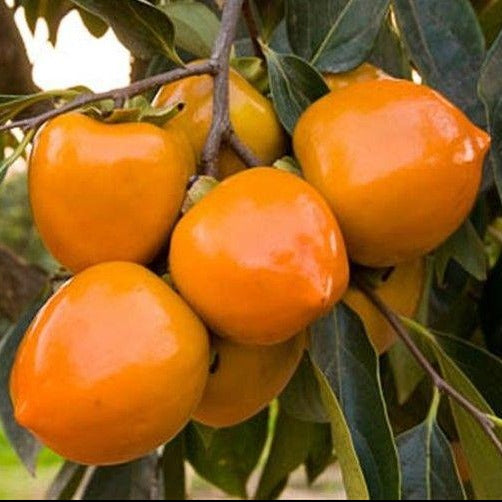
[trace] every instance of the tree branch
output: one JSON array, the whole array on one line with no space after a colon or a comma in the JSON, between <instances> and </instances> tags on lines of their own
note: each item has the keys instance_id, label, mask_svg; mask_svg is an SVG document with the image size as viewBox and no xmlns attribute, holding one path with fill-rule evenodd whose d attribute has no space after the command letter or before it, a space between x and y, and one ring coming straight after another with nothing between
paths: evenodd
<instances>
[{"instance_id":1,"label":"tree branch","mask_svg":"<svg viewBox=\"0 0 502 502\"><path fill-rule=\"evenodd\" d=\"M251 5L249 0L244 0L244 2L242 10L244 19L246 23L252 44L255 55L258 57L264 58L262 48L258 40L259 33L252 10Z\"/></svg>"},{"instance_id":2,"label":"tree branch","mask_svg":"<svg viewBox=\"0 0 502 502\"><path fill-rule=\"evenodd\" d=\"M447 395L454 400L467 412L475 419L500 453L502 455L502 444L494 431L495 425L485 413L480 410L475 406L446 381L442 377L430 363L415 344L408 333L399 316L383 302L376 292L361 278L354 274L352 280L356 285L385 318L405 344L419 364L429 376L432 380L435 387L441 392Z\"/></svg>"},{"instance_id":3,"label":"tree branch","mask_svg":"<svg viewBox=\"0 0 502 502\"><path fill-rule=\"evenodd\" d=\"M236 33L237 25L244 0L227 0L223 8L220 32L215 42L211 60L216 69L213 89L213 113L211 126L201 157L202 164L205 174L216 177L218 173L217 162L219 150L223 141L229 141L234 135L230 121L229 108L229 60L231 47ZM233 138L231 145L241 158L245 158L248 165L259 165L259 161L247 147Z\"/></svg>"}]
</instances>

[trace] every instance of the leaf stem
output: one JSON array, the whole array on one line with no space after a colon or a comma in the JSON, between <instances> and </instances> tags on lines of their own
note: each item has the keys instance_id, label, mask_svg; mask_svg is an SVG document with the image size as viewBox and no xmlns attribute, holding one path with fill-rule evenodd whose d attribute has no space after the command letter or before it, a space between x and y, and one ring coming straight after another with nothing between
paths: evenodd
<instances>
[{"instance_id":1,"label":"leaf stem","mask_svg":"<svg viewBox=\"0 0 502 502\"><path fill-rule=\"evenodd\" d=\"M494 432L495 424L487 415L476 407L453 387L445 381L419 349L407 331L405 324L410 328L428 337L431 336L430 332L419 324L409 319L401 318L390 308L384 303L376 292L367 284L365 280L355 273L352 280L389 323L408 348L418 363L430 377L434 385L438 391L447 395L458 403L467 412L475 419L490 439L500 454L502 455L502 443Z\"/></svg>"}]
</instances>

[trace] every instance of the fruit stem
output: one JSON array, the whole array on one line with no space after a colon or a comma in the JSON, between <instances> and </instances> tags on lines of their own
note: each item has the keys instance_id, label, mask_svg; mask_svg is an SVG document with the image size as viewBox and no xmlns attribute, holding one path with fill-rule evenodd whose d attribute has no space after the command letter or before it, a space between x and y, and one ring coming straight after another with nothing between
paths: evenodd
<instances>
[{"instance_id":1,"label":"fruit stem","mask_svg":"<svg viewBox=\"0 0 502 502\"><path fill-rule=\"evenodd\" d=\"M375 291L369 286L365 280L355 273L351 279L360 290L385 318L410 351L418 363L430 377L434 385L438 391L447 395L456 402L477 421L480 426L492 442L500 454L502 454L502 444L495 432L495 424L490 417L474 405L447 382L442 377L436 370L417 346L409 334L402 319L391 308L386 305ZM411 320L405 319L406 324L412 329L417 331L429 337L432 336L428 330L419 324Z\"/></svg>"}]
</instances>

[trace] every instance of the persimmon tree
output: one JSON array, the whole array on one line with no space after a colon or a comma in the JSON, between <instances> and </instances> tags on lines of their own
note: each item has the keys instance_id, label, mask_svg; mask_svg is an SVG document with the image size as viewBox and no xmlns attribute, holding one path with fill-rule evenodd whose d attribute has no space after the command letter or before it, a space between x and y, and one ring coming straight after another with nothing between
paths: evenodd
<instances>
[{"instance_id":1,"label":"persimmon tree","mask_svg":"<svg viewBox=\"0 0 502 502\"><path fill-rule=\"evenodd\" d=\"M0 179L4 180L13 162L28 151L36 132L45 122L68 111L79 110L109 121L149 121L158 124L170 120L178 106L157 110L149 104L157 88L193 75L210 75L214 81L212 122L200 160L201 181L195 180L187 198L197 199L208 184L208 177L218 177L218 158L222 145L230 148L249 168L262 163L233 129L229 111L229 68L234 68L271 101L285 131L291 135L302 112L329 91L322 74L348 72L368 61L395 78L416 80L437 90L492 136L477 202L465 224L425 258L425 281L415 319L401 316L381 298L374 285L386 272L352 266L351 281L391 326L399 339L388 352L378 357L357 314L342 302L309 328L310 346L289 385L269 407L244 423L216 430L193 421L164 447L139 460L116 466L96 468L65 462L49 489L48 498L67 499L81 492L84 499L185 499L185 465L188 461L199 475L234 497L278 498L293 470L303 465L310 484L333 463L338 463L349 499L496 499L502 497L502 360L502 204L502 128L502 0L228 0L219 2L188 0L56 0L16 0L10 9L0 1L0 92ZM21 6L32 31L39 17L47 21L51 42L56 40L59 22L71 9L77 9L90 32L98 38L111 28L134 58L132 84L96 94L82 87L37 93L12 15ZM0 416L7 437L26 468L34 474L40 443L15 422L8 389L9 376L17 348L30 321L68 272L29 265L19 258L20 249L0 248L0 310L5 328L0 344ZM280 166L297 172L295 160L288 156L279 161ZM258 469L259 481L250 493L249 476ZM459 462L467 461L468 476L459 477ZM409 204L420 204L420 193L410 196Z\"/></svg>"}]
</instances>

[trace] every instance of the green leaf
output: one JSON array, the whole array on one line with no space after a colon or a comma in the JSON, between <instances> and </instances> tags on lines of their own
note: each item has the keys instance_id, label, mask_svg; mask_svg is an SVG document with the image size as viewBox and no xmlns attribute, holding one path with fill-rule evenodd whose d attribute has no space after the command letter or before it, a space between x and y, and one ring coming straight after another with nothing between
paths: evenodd
<instances>
[{"instance_id":1,"label":"green leaf","mask_svg":"<svg viewBox=\"0 0 502 502\"><path fill-rule=\"evenodd\" d=\"M49 38L50 42L55 45L57 38L57 34L60 22L63 18L71 9L71 4L66 0L22 0L21 4L24 8L26 21L32 33L36 32L35 31L37 20L41 18L45 20L48 28Z\"/></svg>"},{"instance_id":2,"label":"green leaf","mask_svg":"<svg viewBox=\"0 0 502 502\"><path fill-rule=\"evenodd\" d=\"M290 415L280 408L269 454L261 476L254 498L258 500L269 500L278 496L284 487L291 472L306 461L312 447L319 437L325 438L325 425L298 420Z\"/></svg>"},{"instance_id":3,"label":"green leaf","mask_svg":"<svg viewBox=\"0 0 502 502\"><path fill-rule=\"evenodd\" d=\"M502 360L484 349L458 337L445 334L435 333L435 339L442 349L455 363L470 380L482 394L498 416L502 416L502 387L499 382L502 382Z\"/></svg>"},{"instance_id":4,"label":"green leaf","mask_svg":"<svg viewBox=\"0 0 502 502\"><path fill-rule=\"evenodd\" d=\"M502 499L502 484L499 479L502 471L502 457L492 442L473 417L455 401L449 399L461 444L467 458L472 486L478 498L483 499ZM428 344L434 352L445 380L482 412L493 415L494 412L470 380L447 354L436 340L434 336L425 328L410 320L406 320L406 323L420 339Z\"/></svg>"},{"instance_id":5,"label":"green leaf","mask_svg":"<svg viewBox=\"0 0 502 502\"><path fill-rule=\"evenodd\" d=\"M255 17L257 21L260 37L264 43L268 43L275 29L284 16L285 0L251 0Z\"/></svg>"},{"instance_id":6,"label":"green leaf","mask_svg":"<svg viewBox=\"0 0 502 502\"><path fill-rule=\"evenodd\" d=\"M389 350L388 355L395 385L398 403L402 405L407 402L418 385L424 377L424 373L422 369L418 364L408 349L401 340L397 340L393 347Z\"/></svg>"},{"instance_id":7,"label":"green leaf","mask_svg":"<svg viewBox=\"0 0 502 502\"><path fill-rule=\"evenodd\" d=\"M397 78L411 79L411 68L399 35L394 27L390 16L387 16L387 20L383 23L377 36L371 53L369 58L369 62L382 69L388 74Z\"/></svg>"},{"instance_id":8,"label":"green leaf","mask_svg":"<svg viewBox=\"0 0 502 502\"><path fill-rule=\"evenodd\" d=\"M279 54L268 48L264 48L265 54L267 60L271 93L279 119L288 132L292 133L297 121L305 109L312 103L326 94L329 90L322 76L304 60L296 56Z\"/></svg>"},{"instance_id":9,"label":"green leaf","mask_svg":"<svg viewBox=\"0 0 502 502\"><path fill-rule=\"evenodd\" d=\"M165 12L144 0L72 0L73 3L99 17L111 27L120 41L136 56L147 60L157 54L162 54L179 64L183 64L176 52L174 45L175 35L174 25Z\"/></svg>"},{"instance_id":10,"label":"green leaf","mask_svg":"<svg viewBox=\"0 0 502 502\"><path fill-rule=\"evenodd\" d=\"M312 439L307 457L304 463L308 481L310 485L320 476L329 465L335 462L336 458L334 454L334 450L331 432L331 427L329 423L327 424L317 424L316 429L316 433Z\"/></svg>"},{"instance_id":11,"label":"green leaf","mask_svg":"<svg viewBox=\"0 0 502 502\"><path fill-rule=\"evenodd\" d=\"M83 493L82 500L154 500L159 498L156 492L156 472L158 459L157 454L152 454L134 461L118 465L111 466L97 467L93 473Z\"/></svg>"},{"instance_id":12,"label":"green leaf","mask_svg":"<svg viewBox=\"0 0 502 502\"><path fill-rule=\"evenodd\" d=\"M492 141L490 155L495 180L499 195L502 199L502 80L500 77L502 70L502 32L490 49L482 68L479 83L479 93L484 102L488 118L489 129Z\"/></svg>"},{"instance_id":13,"label":"green leaf","mask_svg":"<svg viewBox=\"0 0 502 502\"><path fill-rule=\"evenodd\" d=\"M477 94L477 82L485 52L484 39L474 11L468 0L443 0L439 1L421 0L393 0L394 11L405 44L412 60L426 83L439 91L459 107L476 123L482 125L485 121L484 112Z\"/></svg>"},{"instance_id":14,"label":"green leaf","mask_svg":"<svg viewBox=\"0 0 502 502\"><path fill-rule=\"evenodd\" d=\"M198 474L230 495L246 498L246 484L260 457L267 436L268 416L268 410L264 410L253 418L241 424L232 427L215 430L208 447L205 446L199 433L191 423L188 427L186 433L186 448L187 458Z\"/></svg>"},{"instance_id":15,"label":"green leaf","mask_svg":"<svg viewBox=\"0 0 502 502\"><path fill-rule=\"evenodd\" d=\"M309 356L305 354L301 362L294 375L282 393L279 398L281 406L289 415L297 419L310 422L325 423L330 421L329 417L324 407L321 397L319 385L312 363Z\"/></svg>"},{"instance_id":16,"label":"green leaf","mask_svg":"<svg viewBox=\"0 0 502 502\"><path fill-rule=\"evenodd\" d=\"M40 445L36 439L25 429L18 425L13 414L13 407L10 399L9 390L9 384L10 374L18 347L28 327L38 311L42 307L45 302L46 294L43 294L41 298L33 303L27 310L16 325L9 330L2 339L0 343L0 418L2 422L5 434L17 454L30 473L34 476L37 456L40 449Z\"/></svg>"},{"instance_id":17,"label":"green leaf","mask_svg":"<svg viewBox=\"0 0 502 502\"><path fill-rule=\"evenodd\" d=\"M321 395L322 399L330 418L331 432L341 470L345 490L349 499L356 500L369 500L369 496L368 489L350 430L339 402L331 387L327 378L321 369L313 367L319 382Z\"/></svg>"},{"instance_id":18,"label":"green leaf","mask_svg":"<svg viewBox=\"0 0 502 502\"><path fill-rule=\"evenodd\" d=\"M349 428L354 446L372 499L395 499L399 497L400 489L400 474L396 447L388 419L380 382L378 357L365 333L363 324L356 314L341 302L327 315L312 325L312 336L310 352L313 360L325 377L341 406ZM340 451L334 436L337 453L340 459Z\"/></svg>"},{"instance_id":19,"label":"green leaf","mask_svg":"<svg viewBox=\"0 0 502 502\"><path fill-rule=\"evenodd\" d=\"M449 261L453 259L474 277L480 281L486 280L487 268L487 261L483 244L470 220L466 220L462 226L454 233L436 250L435 259L436 272L439 284L443 284L445 271Z\"/></svg>"},{"instance_id":20,"label":"green leaf","mask_svg":"<svg viewBox=\"0 0 502 502\"><path fill-rule=\"evenodd\" d=\"M237 70L242 76L262 94L268 94L269 88L268 74L266 66L263 60L257 57L238 57L231 60L231 66Z\"/></svg>"},{"instance_id":21,"label":"green leaf","mask_svg":"<svg viewBox=\"0 0 502 502\"><path fill-rule=\"evenodd\" d=\"M88 467L82 465L76 464L67 460L58 472L51 484L46 494L46 500L71 500L75 494L79 487L83 477Z\"/></svg>"},{"instance_id":22,"label":"green leaf","mask_svg":"<svg viewBox=\"0 0 502 502\"><path fill-rule=\"evenodd\" d=\"M495 40L501 31L502 25L502 0L491 0L481 12L479 16L479 21L483 31L487 45L490 46Z\"/></svg>"},{"instance_id":23,"label":"green leaf","mask_svg":"<svg viewBox=\"0 0 502 502\"><path fill-rule=\"evenodd\" d=\"M29 130L25 135L16 147L11 155L7 157L0 161L0 184L4 180L10 167L17 159L23 155L25 150L27 146L31 141L35 133L35 130Z\"/></svg>"},{"instance_id":24,"label":"green leaf","mask_svg":"<svg viewBox=\"0 0 502 502\"><path fill-rule=\"evenodd\" d=\"M83 9L78 9L78 11L83 23L91 35L92 35L96 38L100 38L105 35L108 29L108 25L98 17Z\"/></svg>"},{"instance_id":25,"label":"green leaf","mask_svg":"<svg viewBox=\"0 0 502 502\"><path fill-rule=\"evenodd\" d=\"M168 15L174 25L175 31L175 42L177 46L200 58L205 58L211 55L212 49L220 27L220 22L214 13L207 7L199 2L191 0L179 0L177 1L168 3L161 7L164 12Z\"/></svg>"},{"instance_id":26,"label":"green leaf","mask_svg":"<svg viewBox=\"0 0 502 502\"><path fill-rule=\"evenodd\" d=\"M487 282L485 284L479 306L479 311L484 338L488 349L500 357L502 356L502 255L498 260L495 266L490 272Z\"/></svg>"},{"instance_id":27,"label":"green leaf","mask_svg":"<svg viewBox=\"0 0 502 502\"><path fill-rule=\"evenodd\" d=\"M397 441L399 452L402 476L402 500L462 500L466 498L455 464L449 441L436 422L437 406L439 402L439 393L433 403L431 412L425 421L408 431L398 436Z\"/></svg>"},{"instance_id":28,"label":"green leaf","mask_svg":"<svg viewBox=\"0 0 502 502\"><path fill-rule=\"evenodd\" d=\"M347 4L349 0L318 0L314 1L296 0L286 0L286 24L288 40L295 54L307 60L311 59L319 48Z\"/></svg>"},{"instance_id":29,"label":"green leaf","mask_svg":"<svg viewBox=\"0 0 502 502\"><path fill-rule=\"evenodd\" d=\"M372 49L383 22L388 11L390 0L350 0L314 55L311 61L318 69L337 73L350 70L358 66L366 60Z\"/></svg>"},{"instance_id":30,"label":"green leaf","mask_svg":"<svg viewBox=\"0 0 502 502\"><path fill-rule=\"evenodd\" d=\"M163 491L165 500L186 500L185 474L184 455L185 455L184 446L184 434L180 433L164 446L161 459L162 481Z\"/></svg>"}]
</instances>

